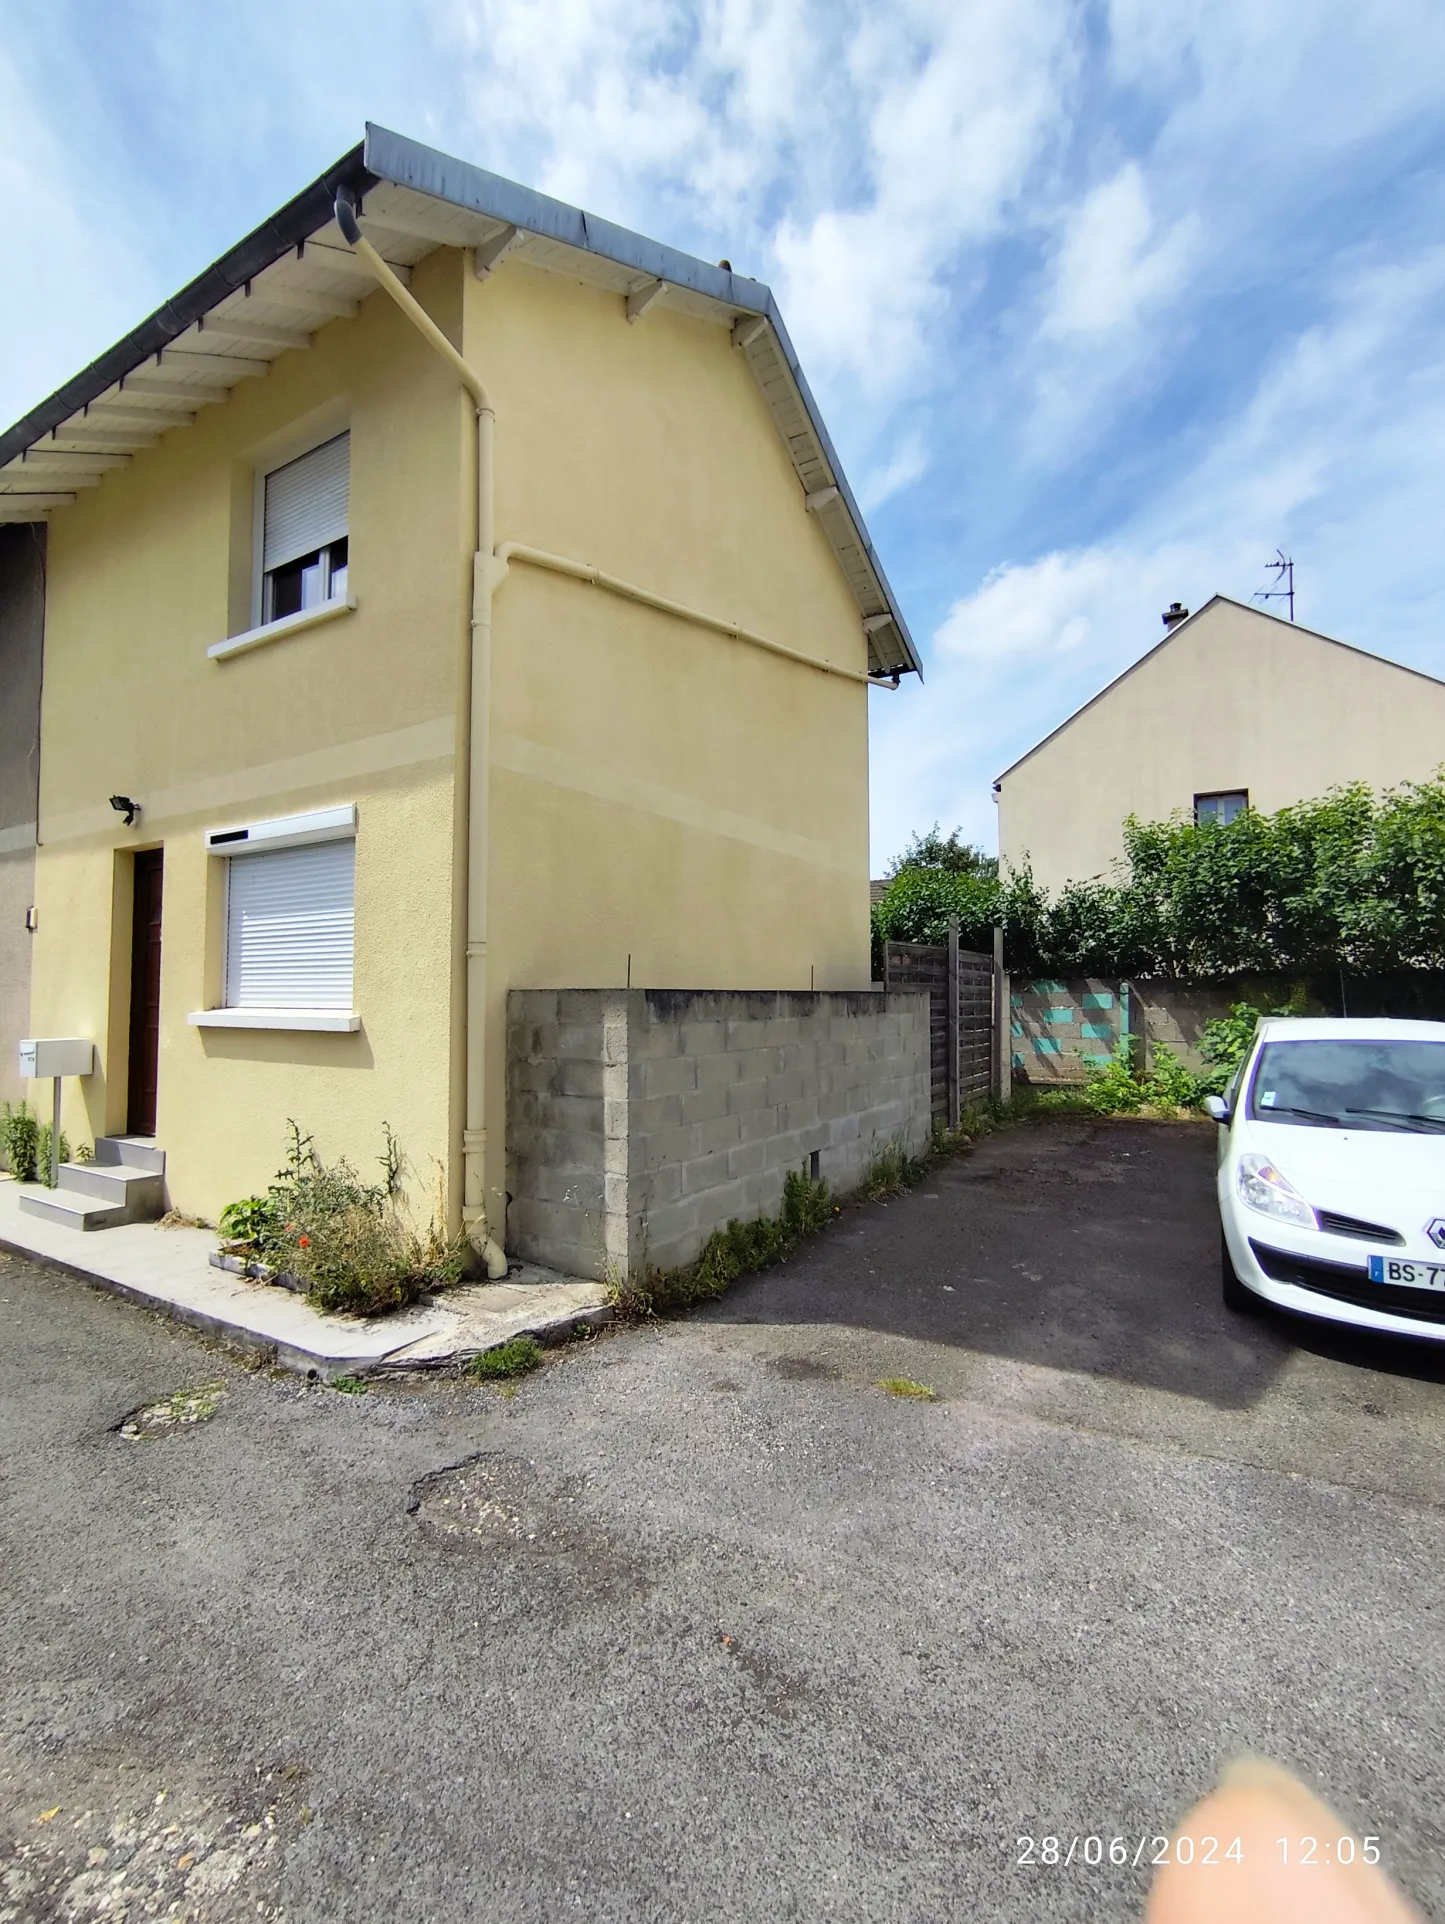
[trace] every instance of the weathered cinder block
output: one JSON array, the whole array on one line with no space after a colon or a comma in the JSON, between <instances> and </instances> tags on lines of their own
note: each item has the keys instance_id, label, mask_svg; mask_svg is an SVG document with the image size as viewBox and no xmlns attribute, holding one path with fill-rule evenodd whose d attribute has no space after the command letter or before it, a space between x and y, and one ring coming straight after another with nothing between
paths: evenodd
<instances>
[{"instance_id":1,"label":"weathered cinder block","mask_svg":"<svg viewBox=\"0 0 1445 1924\"><path fill-rule=\"evenodd\" d=\"M725 1089L740 1079L742 1064L741 1056L723 1053L703 1056L697 1059L697 1087L699 1091L717 1088Z\"/></svg>"},{"instance_id":2,"label":"weathered cinder block","mask_svg":"<svg viewBox=\"0 0 1445 1924\"><path fill-rule=\"evenodd\" d=\"M639 1139L649 1139L664 1129L680 1125L682 1118L682 1097L677 1095L653 1096L630 1100L631 1131Z\"/></svg>"},{"instance_id":3,"label":"weathered cinder block","mask_svg":"<svg viewBox=\"0 0 1445 1924\"><path fill-rule=\"evenodd\" d=\"M645 1093L652 1096L682 1095L694 1091L697 1085L697 1064L693 1058L680 1055L654 1058L647 1063L644 1084Z\"/></svg>"},{"instance_id":4,"label":"weathered cinder block","mask_svg":"<svg viewBox=\"0 0 1445 1924\"><path fill-rule=\"evenodd\" d=\"M805 1093L806 1079L800 1074L771 1076L766 1083L766 1102L769 1107L780 1108L789 1102L801 1099Z\"/></svg>"},{"instance_id":5,"label":"weathered cinder block","mask_svg":"<svg viewBox=\"0 0 1445 1924\"><path fill-rule=\"evenodd\" d=\"M787 1174L818 1156L821 1173L842 1190L863 1179L872 1160L893 1140L921 1149L929 1135L928 1000L924 994L880 995L864 992L528 991L508 997L508 1181L514 1197L507 1230L516 1253L588 1274L691 1261L713 1229L735 1216L777 1211Z\"/></svg>"},{"instance_id":6,"label":"weathered cinder block","mask_svg":"<svg viewBox=\"0 0 1445 1924\"><path fill-rule=\"evenodd\" d=\"M727 1175L731 1179L761 1174L767 1164L765 1143L759 1141L736 1146L728 1150L726 1155Z\"/></svg>"},{"instance_id":7,"label":"weathered cinder block","mask_svg":"<svg viewBox=\"0 0 1445 1924\"><path fill-rule=\"evenodd\" d=\"M647 1139L645 1147L647 1166L655 1167L667 1162L686 1162L701 1153L701 1125L679 1125L657 1131Z\"/></svg>"},{"instance_id":8,"label":"weathered cinder block","mask_svg":"<svg viewBox=\"0 0 1445 1924\"><path fill-rule=\"evenodd\" d=\"M720 1020L708 1021L689 1021L681 1025L680 1048L683 1053L695 1058L722 1053L726 1047L726 1023Z\"/></svg>"},{"instance_id":9,"label":"weathered cinder block","mask_svg":"<svg viewBox=\"0 0 1445 1924\"><path fill-rule=\"evenodd\" d=\"M727 1090L727 1105L728 1113L746 1117L750 1117L766 1108L767 1084L765 1080L758 1079L734 1084Z\"/></svg>"},{"instance_id":10,"label":"weathered cinder block","mask_svg":"<svg viewBox=\"0 0 1445 1924\"><path fill-rule=\"evenodd\" d=\"M681 1097L681 1121L686 1124L707 1122L727 1114L727 1102L726 1087L721 1086L696 1090Z\"/></svg>"}]
</instances>

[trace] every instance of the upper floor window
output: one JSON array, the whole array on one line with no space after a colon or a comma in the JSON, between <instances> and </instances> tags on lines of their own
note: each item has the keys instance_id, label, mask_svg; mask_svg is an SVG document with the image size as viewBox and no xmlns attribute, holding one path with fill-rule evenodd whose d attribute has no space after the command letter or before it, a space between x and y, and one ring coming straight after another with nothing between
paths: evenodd
<instances>
[{"instance_id":1,"label":"upper floor window","mask_svg":"<svg viewBox=\"0 0 1445 1924\"><path fill-rule=\"evenodd\" d=\"M1225 825L1234 821L1249 805L1248 791L1229 791L1194 795L1194 815L1196 823L1201 825L1212 822Z\"/></svg>"},{"instance_id":2,"label":"upper floor window","mask_svg":"<svg viewBox=\"0 0 1445 1924\"><path fill-rule=\"evenodd\" d=\"M345 432L265 475L262 550L262 623L267 623L346 598L348 561L349 433Z\"/></svg>"}]
</instances>

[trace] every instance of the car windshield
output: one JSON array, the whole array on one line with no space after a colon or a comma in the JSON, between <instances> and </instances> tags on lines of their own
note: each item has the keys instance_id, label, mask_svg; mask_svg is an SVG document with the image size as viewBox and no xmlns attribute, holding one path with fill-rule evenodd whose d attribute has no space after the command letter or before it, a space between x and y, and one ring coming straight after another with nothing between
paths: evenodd
<instances>
[{"instance_id":1,"label":"car windshield","mask_svg":"<svg viewBox=\"0 0 1445 1924\"><path fill-rule=\"evenodd\" d=\"M1304 1126L1445 1133L1445 1041L1340 1039L1268 1042L1261 1051L1252 1081L1249 1114L1257 1120Z\"/></svg>"}]
</instances>

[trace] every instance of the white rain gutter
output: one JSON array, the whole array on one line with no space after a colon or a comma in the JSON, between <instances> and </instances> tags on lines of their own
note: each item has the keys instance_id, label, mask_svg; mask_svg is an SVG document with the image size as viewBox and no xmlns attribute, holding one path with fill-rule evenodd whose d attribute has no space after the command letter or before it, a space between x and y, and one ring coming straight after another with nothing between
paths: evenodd
<instances>
[{"instance_id":1,"label":"white rain gutter","mask_svg":"<svg viewBox=\"0 0 1445 1924\"><path fill-rule=\"evenodd\" d=\"M500 565L495 579L499 586L508 564L514 560L534 567L584 581L617 596L660 611L690 623L781 656L825 674L859 682L867 686L895 689L900 685L898 677L875 676L812 656L728 621L691 608L609 574L591 564L573 561L517 542L505 542L496 549L496 560Z\"/></svg>"},{"instance_id":2,"label":"white rain gutter","mask_svg":"<svg viewBox=\"0 0 1445 1924\"><path fill-rule=\"evenodd\" d=\"M475 406L477 433L477 530L473 569L469 689L462 693L466 720L466 752L458 757L457 778L467 782L466 804L460 816L466 825L467 922L465 1004L465 1117L463 1131L463 1228L492 1281L507 1275L507 1257L489 1225L486 1207L487 975L491 661L494 522L494 407L481 379L359 230L354 203L343 190L336 198L335 215L343 236L385 290L456 374Z\"/></svg>"}]
</instances>

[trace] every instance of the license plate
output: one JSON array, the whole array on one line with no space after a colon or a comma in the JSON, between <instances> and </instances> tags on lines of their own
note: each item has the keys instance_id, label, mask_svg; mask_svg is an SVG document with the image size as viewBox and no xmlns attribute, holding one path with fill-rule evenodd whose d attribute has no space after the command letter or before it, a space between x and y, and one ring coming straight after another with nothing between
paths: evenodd
<instances>
[{"instance_id":1,"label":"license plate","mask_svg":"<svg viewBox=\"0 0 1445 1924\"><path fill-rule=\"evenodd\" d=\"M1445 1291L1445 1265L1398 1259L1371 1254L1368 1259L1369 1278L1371 1282L1441 1291Z\"/></svg>"}]
</instances>

